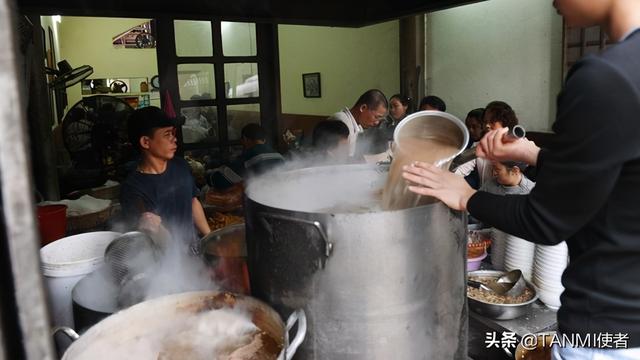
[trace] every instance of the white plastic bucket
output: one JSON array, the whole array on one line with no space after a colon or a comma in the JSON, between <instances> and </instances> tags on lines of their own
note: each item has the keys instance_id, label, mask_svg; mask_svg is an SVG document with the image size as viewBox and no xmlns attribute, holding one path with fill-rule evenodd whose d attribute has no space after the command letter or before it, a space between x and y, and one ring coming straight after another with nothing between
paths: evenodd
<instances>
[{"instance_id":1,"label":"white plastic bucket","mask_svg":"<svg viewBox=\"0 0 640 360\"><path fill-rule=\"evenodd\" d=\"M90 232L63 238L49 244L40 249L41 267L49 297L49 309L53 326L66 326L73 327L72 302L72 290L76 283L84 276L90 273L102 265L104 261L104 252L109 243L122 234L117 232L103 231L99 232Z\"/></svg>"}]
</instances>

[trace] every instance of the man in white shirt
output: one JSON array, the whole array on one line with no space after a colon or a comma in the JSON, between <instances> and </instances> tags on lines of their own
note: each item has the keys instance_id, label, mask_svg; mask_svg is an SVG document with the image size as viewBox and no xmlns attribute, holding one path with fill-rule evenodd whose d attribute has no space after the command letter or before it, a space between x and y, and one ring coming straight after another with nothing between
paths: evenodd
<instances>
[{"instance_id":1,"label":"man in white shirt","mask_svg":"<svg viewBox=\"0 0 640 360\"><path fill-rule=\"evenodd\" d=\"M388 109L388 102L385 96L380 90L374 89L370 89L360 96L351 109L347 108L332 115L328 120L339 120L346 124L349 129L349 135L348 139L349 145L349 156L354 157L356 150L356 141L359 135L364 129L377 126L386 117Z\"/></svg>"}]
</instances>

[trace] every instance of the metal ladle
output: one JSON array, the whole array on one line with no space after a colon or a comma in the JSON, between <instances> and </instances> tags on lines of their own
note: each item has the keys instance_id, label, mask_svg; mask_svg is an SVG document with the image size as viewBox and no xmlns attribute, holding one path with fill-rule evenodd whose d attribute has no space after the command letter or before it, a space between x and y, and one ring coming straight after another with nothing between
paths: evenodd
<instances>
[{"instance_id":1,"label":"metal ladle","mask_svg":"<svg viewBox=\"0 0 640 360\"><path fill-rule=\"evenodd\" d=\"M464 151L452 159L446 159L443 162L451 161L451 166L450 164L449 170L453 172L461 165L476 158L477 158L476 151L476 146L474 146ZM502 141L505 142L512 142L522 138L525 138L526 134L525 128L521 125L515 125L504 135Z\"/></svg>"},{"instance_id":2,"label":"metal ladle","mask_svg":"<svg viewBox=\"0 0 640 360\"><path fill-rule=\"evenodd\" d=\"M513 297L519 296L526 289L526 283L520 270L513 270L499 277L495 283L492 282L487 284L472 280L468 280L468 284L473 287L483 289L481 290L492 292L498 295L510 296Z\"/></svg>"}]
</instances>

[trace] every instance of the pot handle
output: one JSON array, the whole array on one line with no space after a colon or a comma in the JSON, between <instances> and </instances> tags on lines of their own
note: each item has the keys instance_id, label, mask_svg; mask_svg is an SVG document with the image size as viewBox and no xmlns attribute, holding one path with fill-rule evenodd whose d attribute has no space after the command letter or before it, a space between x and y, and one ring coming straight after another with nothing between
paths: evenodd
<instances>
[{"instance_id":1,"label":"pot handle","mask_svg":"<svg viewBox=\"0 0 640 360\"><path fill-rule=\"evenodd\" d=\"M321 223L319 221L302 219L294 217L284 215L268 213L261 213L260 215L264 225L269 232L273 234L271 226L267 220L265 219L270 218L280 220L293 222L300 223L312 226L317 232L319 234L325 245L324 252L325 259L320 262L320 268L324 268L325 263L327 258L329 258L332 252L333 248L333 243L329 241L329 239L324 230Z\"/></svg>"},{"instance_id":2,"label":"pot handle","mask_svg":"<svg viewBox=\"0 0 640 360\"><path fill-rule=\"evenodd\" d=\"M285 334L285 348L277 360L291 360L295 354L298 348L304 340L306 336L307 326L307 321L305 312L301 309L297 309L291 314L287 320ZM290 344L289 342L289 333L293 327L297 321L298 325L296 334Z\"/></svg>"},{"instance_id":3,"label":"pot handle","mask_svg":"<svg viewBox=\"0 0 640 360\"><path fill-rule=\"evenodd\" d=\"M54 336L58 333L60 332L67 336L72 341L79 339L80 335L73 329L69 327L64 326L60 326L52 329L52 336Z\"/></svg>"}]
</instances>

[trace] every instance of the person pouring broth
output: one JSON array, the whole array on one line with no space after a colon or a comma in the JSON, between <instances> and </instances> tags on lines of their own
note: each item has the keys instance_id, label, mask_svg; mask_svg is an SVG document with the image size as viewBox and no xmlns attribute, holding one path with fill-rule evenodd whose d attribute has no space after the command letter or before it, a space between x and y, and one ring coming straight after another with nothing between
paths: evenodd
<instances>
[{"instance_id":1,"label":"person pouring broth","mask_svg":"<svg viewBox=\"0 0 640 360\"><path fill-rule=\"evenodd\" d=\"M582 58L569 71L563 89L558 97L556 118L553 125L554 141L545 150L525 138L510 143L502 140L508 128L497 128L488 132L480 142L477 153L482 158L499 161L509 160L525 162L538 168L536 185L528 195L501 196L472 189L461 177L426 163L415 163L404 167L404 178L410 183L409 190L417 194L433 196L455 210L468 210L472 216L503 231L541 245L555 245L566 239L571 260L562 277L564 288L558 313L558 329L561 334L581 338L620 334L623 348L572 347L570 343L565 347L553 346L551 359L640 359L640 225L640 141L640 89L640 0L555 0L553 4L570 27L602 26L613 43L601 54Z\"/></svg>"}]
</instances>

